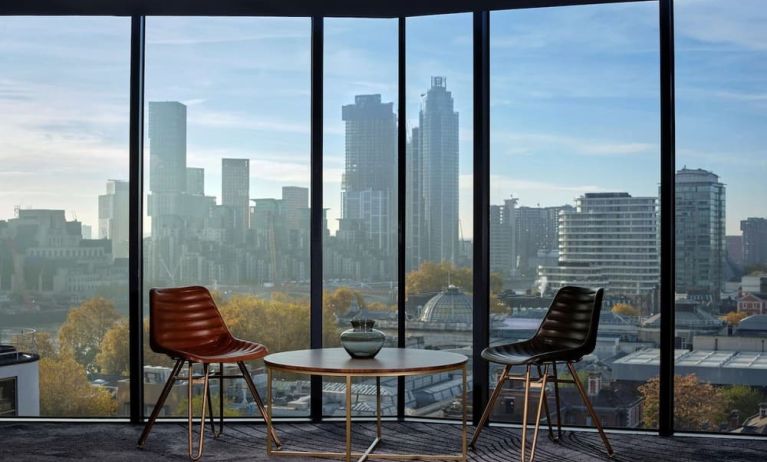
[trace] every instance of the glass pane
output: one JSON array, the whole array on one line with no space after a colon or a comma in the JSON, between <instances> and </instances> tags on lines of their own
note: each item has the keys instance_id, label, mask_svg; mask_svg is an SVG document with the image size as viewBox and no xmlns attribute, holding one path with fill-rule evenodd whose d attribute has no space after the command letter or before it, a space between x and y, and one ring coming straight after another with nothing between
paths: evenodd
<instances>
[{"instance_id":1,"label":"glass pane","mask_svg":"<svg viewBox=\"0 0 767 462\"><path fill-rule=\"evenodd\" d=\"M472 184L473 174L473 107L472 14L457 14L411 18L407 22L407 124L408 139L406 187L406 277L407 347L454 351L471 357L472 349L473 289L472 268L473 198ZM411 416L461 419L462 377L458 372L408 378L406 382L406 414Z\"/></svg>"},{"instance_id":2,"label":"glass pane","mask_svg":"<svg viewBox=\"0 0 767 462\"><path fill-rule=\"evenodd\" d=\"M128 262L127 258L129 82L130 68L130 18L90 18L2 17L0 26L0 183L0 343L13 345L18 353L38 354L39 361L28 362L12 351L6 351L19 368L17 415L52 417L101 417L127 415L128 403Z\"/></svg>"},{"instance_id":3,"label":"glass pane","mask_svg":"<svg viewBox=\"0 0 767 462\"><path fill-rule=\"evenodd\" d=\"M386 346L397 346L397 163L397 19L325 19L323 196L327 227L324 232L323 251L323 301L324 347L340 346L339 334L349 327L352 318L374 319L376 328L386 333ZM323 415L345 415L345 383L328 377L323 384ZM355 379L353 411L355 415L375 415L375 379ZM396 414L396 379L382 379L382 412L386 415Z\"/></svg>"},{"instance_id":4,"label":"glass pane","mask_svg":"<svg viewBox=\"0 0 767 462\"><path fill-rule=\"evenodd\" d=\"M309 348L309 156L310 20L302 18L164 18L147 19L146 112L145 190L147 203L144 233L145 290L155 287L202 285L210 290L224 319L234 336L266 345L271 352ZM308 382L304 377L275 376L275 415L304 416L308 414ZM145 410L150 412L169 373L170 359L145 347ZM243 380L226 380L224 392L225 415L260 416ZM161 415L186 414L185 383L175 386ZM261 394L265 396L265 372L261 362L254 362L249 369ZM218 381L212 381L213 401L218 402ZM231 364L231 374L239 373L236 365Z\"/></svg>"},{"instance_id":5,"label":"glass pane","mask_svg":"<svg viewBox=\"0 0 767 462\"><path fill-rule=\"evenodd\" d=\"M759 433L767 415L765 334L767 330L767 205L767 184L758 173L767 171L764 149L767 145L765 92L767 88L767 17L762 1L675 1L677 169L676 178L676 327L675 426L678 430L746 433Z\"/></svg>"},{"instance_id":6,"label":"glass pane","mask_svg":"<svg viewBox=\"0 0 767 462\"><path fill-rule=\"evenodd\" d=\"M650 428L657 426L657 408L647 402L658 395L644 383L658 375L658 364L644 359L657 353L659 264L658 215L659 151L659 83L658 6L656 2L633 3L533 9L493 13L491 31L491 269L501 276L503 288L491 319L491 344L501 344L527 339L534 334L560 286L573 285L605 289L595 351L576 364L577 374L587 391L602 423L609 427ZM503 390L492 417L499 421L521 422L524 397L519 381ZM589 426L593 424L574 386L562 384L563 425ZM491 390L496 385L500 366L491 366ZM550 410L556 409L552 386L547 395ZM643 364L645 376L637 376L638 364ZM537 405L537 394L532 392L530 404ZM569 375L559 362L559 376Z\"/></svg>"}]
</instances>

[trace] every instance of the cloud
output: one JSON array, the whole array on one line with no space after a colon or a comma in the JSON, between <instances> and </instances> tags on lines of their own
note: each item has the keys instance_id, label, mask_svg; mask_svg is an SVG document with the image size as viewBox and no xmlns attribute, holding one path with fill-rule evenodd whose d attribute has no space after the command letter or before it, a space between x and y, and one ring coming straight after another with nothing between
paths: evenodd
<instances>
[{"instance_id":1,"label":"cloud","mask_svg":"<svg viewBox=\"0 0 767 462\"><path fill-rule=\"evenodd\" d=\"M654 143L635 141L622 141L586 138L556 134L531 132L525 133L518 132L498 133L492 135L496 145L492 147L494 155L503 156L518 154L532 154L542 151L558 150L566 155L574 154L588 156L608 156L657 155L660 147Z\"/></svg>"},{"instance_id":2,"label":"cloud","mask_svg":"<svg viewBox=\"0 0 767 462\"><path fill-rule=\"evenodd\" d=\"M675 34L678 40L682 38L690 38L704 43L724 45L733 45L747 49L763 51L767 50L767 10L763 0L739 0L735 2L725 2L718 0L699 0L694 2L678 2L675 6Z\"/></svg>"},{"instance_id":3,"label":"cloud","mask_svg":"<svg viewBox=\"0 0 767 462\"><path fill-rule=\"evenodd\" d=\"M188 121L189 126L198 126L208 128L228 128L254 130L282 133L309 135L310 131L309 121L298 123L281 120L277 114L262 114L256 115L249 113L245 113L234 111L220 111L205 109L199 109L190 115Z\"/></svg>"}]
</instances>

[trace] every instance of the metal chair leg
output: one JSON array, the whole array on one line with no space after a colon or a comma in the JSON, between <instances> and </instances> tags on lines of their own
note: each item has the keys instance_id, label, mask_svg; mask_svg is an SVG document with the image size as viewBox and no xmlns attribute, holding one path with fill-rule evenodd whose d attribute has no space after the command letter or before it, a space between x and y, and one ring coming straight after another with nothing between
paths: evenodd
<instances>
[{"instance_id":1,"label":"metal chair leg","mask_svg":"<svg viewBox=\"0 0 767 462\"><path fill-rule=\"evenodd\" d=\"M590 400L587 395L572 363L568 361L567 365L573 378L573 380L580 395L591 417L594 424L597 429L610 457L614 456L614 452L603 429L603 428Z\"/></svg>"},{"instance_id":2,"label":"metal chair leg","mask_svg":"<svg viewBox=\"0 0 767 462\"><path fill-rule=\"evenodd\" d=\"M541 380L541 391L539 395L539 399L537 408L535 428L534 430L530 458L530 462L534 462L537 445L537 441L540 425L541 414L542 408L545 404L546 395L545 394L545 388L547 383L548 373L548 365L546 365L544 369L544 373Z\"/></svg>"},{"instance_id":3,"label":"metal chair leg","mask_svg":"<svg viewBox=\"0 0 767 462\"><path fill-rule=\"evenodd\" d=\"M510 367L511 366L505 366L501 375L480 419L469 446L473 449L480 434L487 422L492 411L494 405L502 390L504 384L507 379Z\"/></svg>"},{"instance_id":4,"label":"metal chair leg","mask_svg":"<svg viewBox=\"0 0 767 462\"><path fill-rule=\"evenodd\" d=\"M267 422L271 421L269 417L263 403L248 370L243 362L237 362L238 365L245 381L263 418ZM282 445L272 425L271 428L271 437L278 448Z\"/></svg>"},{"instance_id":5,"label":"metal chair leg","mask_svg":"<svg viewBox=\"0 0 767 462\"><path fill-rule=\"evenodd\" d=\"M562 439L562 429L561 408L560 401L559 384L557 370L557 363L552 361L552 368L554 383L555 395L555 399L557 419L557 436L556 443Z\"/></svg>"},{"instance_id":6,"label":"metal chair leg","mask_svg":"<svg viewBox=\"0 0 767 462\"><path fill-rule=\"evenodd\" d=\"M527 440L526 441L527 431L528 411L531 368L531 366L527 364L526 369L524 388L523 418L522 423L522 432L520 444L521 448L521 454L520 461L525 462L526 460L525 455Z\"/></svg>"},{"instance_id":7,"label":"metal chair leg","mask_svg":"<svg viewBox=\"0 0 767 462\"><path fill-rule=\"evenodd\" d=\"M546 391L544 386L542 397L544 409L546 414L549 439L556 442L556 438L554 437L552 425L551 416L548 404ZM537 366L539 378L540 379L544 376L540 365ZM548 365L546 365L546 374L548 374Z\"/></svg>"},{"instance_id":8,"label":"metal chair leg","mask_svg":"<svg viewBox=\"0 0 767 462\"><path fill-rule=\"evenodd\" d=\"M143 448L145 442L155 422L158 417L171 390L177 376L183 366L184 360L178 360L174 366L166 383L158 399L137 443L139 448Z\"/></svg>"},{"instance_id":9,"label":"metal chair leg","mask_svg":"<svg viewBox=\"0 0 767 462\"><path fill-rule=\"evenodd\" d=\"M200 432L197 452L194 456L193 433L193 387L194 383L193 374L193 365L190 360L188 370L189 375L188 378L188 454L191 460L195 462L201 458L203 454L204 448L205 416L209 392L209 364L203 364L203 387L200 426Z\"/></svg>"}]
</instances>

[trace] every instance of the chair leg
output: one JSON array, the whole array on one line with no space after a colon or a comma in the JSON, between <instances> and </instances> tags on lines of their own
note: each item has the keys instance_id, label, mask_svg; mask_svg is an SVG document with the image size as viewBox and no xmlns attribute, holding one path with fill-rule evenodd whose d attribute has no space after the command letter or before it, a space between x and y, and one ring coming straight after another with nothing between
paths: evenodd
<instances>
[{"instance_id":1,"label":"chair leg","mask_svg":"<svg viewBox=\"0 0 767 462\"><path fill-rule=\"evenodd\" d=\"M569 369L579 393L591 417L594 424L597 429L610 457L614 456L614 452L610 444L599 419L593 407L591 402L586 393L574 367L572 362L568 362L567 365Z\"/></svg>"},{"instance_id":2,"label":"chair leg","mask_svg":"<svg viewBox=\"0 0 767 462\"><path fill-rule=\"evenodd\" d=\"M224 424L224 363L219 363L220 376L219 379L219 431L217 436L223 434Z\"/></svg>"},{"instance_id":3,"label":"chair leg","mask_svg":"<svg viewBox=\"0 0 767 462\"><path fill-rule=\"evenodd\" d=\"M541 391L539 395L539 399L537 409L535 427L533 435L532 445L530 457L530 462L534 462L537 445L537 440L540 427L541 412L544 405L546 405L545 401L546 399L545 388L547 383L548 373L548 365L546 365L542 377L540 385L541 387Z\"/></svg>"},{"instance_id":4,"label":"chair leg","mask_svg":"<svg viewBox=\"0 0 767 462\"><path fill-rule=\"evenodd\" d=\"M214 438L218 438L221 432L216 432L215 426L213 409L212 404L212 399L210 390L210 386L207 391L208 410L209 416L209 421L211 429L211 432Z\"/></svg>"},{"instance_id":5,"label":"chair leg","mask_svg":"<svg viewBox=\"0 0 767 462\"><path fill-rule=\"evenodd\" d=\"M269 417L260 396L244 363L238 361L238 365L245 381L263 418L267 422L269 421ZM271 437L278 448L282 445L273 427L271 427Z\"/></svg>"},{"instance_id":6,"label":"chair leg","mask_svg":"<svg viewBox=\"0 0 767 462\"><path fill-rule=\"evenodd\" d=\"M525 455L527 440L526 441L527 431L528 411L531 368L531 366L527 364L524 385L524 399L523 408L522 431L520 444L521 448L521 454L520 461L525 462L526 460Z\"/></svg>"},{"instance_id":7,"label":"chair leg","mask_svg":"<svg viewBox=\"0 0 767 462\"><path fill-rule=\"evenodd\" d=\"M555 441L560 441L562 438L562 427L561 410L560 401L559 384L557 372L557 363L552 361L552 367L554 383L555 395L555 399L557 419L557 437Z\"/></svg>"},{"instance_id":8,"label":"chair leg","mask_svg":"<svg viewBox=\"0 0 767 462\"><path fill-rule=\"evenodd\" d=\"M504 384L507 379L510 367L506 365L487 404L475 431L469 446L473 449L480 434L487 422L492 411L494 405L502 390Z\"/></svg>"},{"instance_id":9,"label":"chair leg","mask_svg":"<svg viewBox=\"0 0 767 462\"><path fill-rule=\"evenodd\" d=\"M209 365L204 363L203 366L203 386L200 425L200 432L197 452L194 456L193 433L193 387L194 383L193 374L193 364L190 360L188 370L189 375L188 384L188 455L192 461L197 461L202 457L204 449L205 415L208 402L209 390Z\"/></svg>"},{"instance_id":10,"label":"chair leg","mask_svg":"<svg viewBox=\"0 0 767 462\"><path fill-rule=\"evenodd\" d=\"M551 416L550 410L548 404L546 391L544 386L542 393L542 397L544 409L546 414L549 439L556 442L556 438L554 437ZM540 365L538 365L537 368L539 379L543 378L543 373ZM548 374L548 365L546 365L546 374Z\"/></svg>"},{"instance_id":11,"label":"chair leg","mask_svg":"<svg viewBox=\"0 0 767 462\"><path fill-rule=\"evenodd\" d=\"M138 441L138 447L143 448L145 442L169 394L175 381L175 379L183 366L183 360L178 360L174 366L166 383L159 397Z\"/></svg>"}]
</instances>

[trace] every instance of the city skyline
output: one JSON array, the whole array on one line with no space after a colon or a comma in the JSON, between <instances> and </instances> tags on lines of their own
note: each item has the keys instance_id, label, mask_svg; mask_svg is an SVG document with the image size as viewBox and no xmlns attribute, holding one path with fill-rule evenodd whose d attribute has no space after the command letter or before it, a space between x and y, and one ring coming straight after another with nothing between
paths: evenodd
<instances>
[{"instance_id":1,"label":"city skyline","mask_svg":"<svg viewBox=\"0 0 767 462\"><path fill-rule=\"evenodd\" d=\"M493 140L493 203L499 203L513 190L523 206L567 204L584 191L628 190L631 194L648 195L657 185L657 158L657 115L646 118L648 108L657 113L657 64L643 65L657 59L656 5L646 4L588 6L493 14L493 38L493 72L513 76L512 85L493 79L493 106L511 105L522 118L493 110L494 133L502 128L505 140ZM127 138L129 21L119 18L71 18L65 23L54 18L5 18L3 53L4 75L0 100L16 118L3 118L0 150L7 164L2 174L6 190L0 199L0 217L12 217L14 206L65 209L96 230L97 206L89 199L103 188L102 179L127 177ZM276 197L280 190L278 184L308 185L308 20L227 18L208 21L173 18L149 18L147 101L158 95L190 105L189 162L210 172L206 194L216 195L221 169L209 155L253 159L251 181L256 187L253 197ZM749 173L766 165L759 148L766 143L759 127L765 117L759 89L762 85L764 32L754 26L765 15L757 8L725 8L710 2L677 2L677 155L679 163L716 171L730 188L727 235L738 234L739 218L767 216L761 205L749 198L765 195L765 187ZM342 134L337 109L354 94L381 93L384 100L396 101L396 28L391 21L328 20L326 31L326 199L331 212L339 210ZM420 97L430 74L448 76L463 123L471 118L471 60L443 58L447 53L429 43L446 43L470 51L470 18L466 15L450 15L442 18L409 18L408 129L414 126ZM649 96L636 100L617 84L597 88L610 94L610 105L629 107L609 126L573 134L543 112L555 99L563 104L599 102L595 88L582 85L596 70L608 74L614 82L641 80L629 94ZM249 86L272 89L273 95L253 91L243 94L243 80L209 66L193 66L218 86L182 84L155 71L189 58L193 49L201 49L195 59L212 60L222 45L246 46L264 58L244 68L263 71L250 77ZM590 67L595 58L587 52L579 55L584 68L569 81L550 67L529 66L528 74L519 74L523 62L506 59L508 52L526 57L531 51L550 61L569 50L564 41L611 56L636 43L636 52L602 68ZM579 181L559 182L556 173L540 168L553 156L605 163L604 170L649 172L635 177L614 175L632 187L619 188L582 176ZM105 39L89 46L89 59L62 46L53 53L25 40L32 32L43 44L50 31L97 29ZM470 129L461 126L461 208L465 235L470 234L470 175L464 160L471 157ZM24 159L44 159L36 172L44 182L82 192L63 198L26 180L31 173ZM93 77L79 83L70 72L34 77L41 64L69 66L74 59ZM704 59L724 60L732 65L698 72ZM713 29L699 26L706 14L718 17L723 27ZM507 155L520 160L509 164L517 173L504 173L501 162ZM257 134L257 145L243 143L243 130ZM585 123L595 122L583 105L575 105ZM614 126L618 123L640 129L635 137ZM707 115L736 111L730 122ZM540 23L556 24L558 33L552 36ZM84 154L101 160L92 165L79 160ZM101 89L98 100L91 98L96 78ZM330 88L332 78L342 78L348 84ZM605 19L632 26L611 29ZM44 127L49 138L29 134ZM30 61L17 51L47 59ZM358 32L370 28L371 38ZM649 122L633 124L640 116ZM243 102L233 103L234 92ZM623 117L633 110L638 117ZM278 141L289 136L291 143Z\"/></svg>"}]
</instances>

